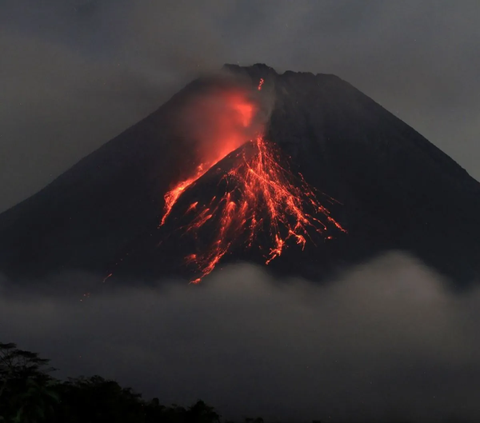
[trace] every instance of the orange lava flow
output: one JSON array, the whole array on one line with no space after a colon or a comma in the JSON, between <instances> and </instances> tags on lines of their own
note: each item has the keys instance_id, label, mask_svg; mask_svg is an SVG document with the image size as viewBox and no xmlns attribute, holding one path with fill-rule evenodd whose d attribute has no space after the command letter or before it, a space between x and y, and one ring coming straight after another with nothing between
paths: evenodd
<instances>
[{"instance_id":1,"label":"orange lava flow","mask_svg":"<svg viewBox=\"0 0 480 423\"><path fill-rule=\"evenodd\" d=\"M167 192L164 197L165 201L164 215L161 220L160 226L163 226L166 220L170 214L173 207L184 190L197 180L206 172L203 165L199 165L197 168L197 171L195 175L187 179L182 181L176 185L173 189Z\"/></svg>"},{"instance_id":2,"label":"orange lava flow","mask_svg":"<svg viewBox=\"0 0 480 423\"><path fill-rule=\"evenodd\" d=\"M232 90L233 91L224 92L195 103L195 112L201 115L210 132L208 142L204 142L200 153L202 162L196 168L189 177L177 183L164 197L165 202L164 213L159 226L163 225L170 214L172 208L184 190L206 173L212 166L244 143L258 107L248 98L244 92Z\"/></svg>"},{"instance_id":3,"label":"orange lava flow","mask_svg":"<svg viewBox=\"0 0 480 423\"><path fill-rule=\"evenodd\" d=\"M266 264L280 256L290 244L294 243L304 249L308 241L313 242L311 233L325 234L329 225L342 232L347 232L330 214L329 210L318 201L315 191L304 179L302 175L295 176L289 169L282 166L277 150L260 135L245 144L246 129L250 128L258 107L239 91L222 94L222 109L213 109L208 102L198 105L205 113L205 117L213 137L203 151L202 160L190 176L177 183L165 196L165 208L159 227L165 225L175 205L184 192L225 157L243 145L236 157L232 168L224 172L220 182L227 187L219 197L215 196L205 205L196 201L189 205L184 215L190 222L179 229L195 236L203 229L213 235L210 243L202 247L201 251L188 255L185 259L186 263L197 267L200 276L191 283L199 283L201 279L212 272L222 259L234 246L253 247L255 242L264 255ZM264 82L263 77L256 88L260 91ZM336 201L328 196L330 202ZM330 234L326 239L333 239Z\"/></svg>"},{"instance_id":4,"label":"orange lava flow","mask_svg":"<svg viewBox=\"0 0 480 423\"><path fill-rule=\"evenodd\" d=\"M211 243L199 253L189 255L186 259L187 263L195 264L199 271L200 277L191 282L198 283L205 276L212 272L224 256L240 241L246 249L251 247L260 234L266 234L271 246L264 253L266 264L279 257L292 241L304 249L312 231L322 234L326 231L329 223L341 231L346 232L344 228L330 216L330 212L317 200L314 189L300 176L296 178L290 170L281 166L275 149L259 135L248 147L243 149L242 154L235 166L223 175L222 181L226 182L227 190L220 199L215 197L208 204L200 205L196 202L191 204L186 213L194 216L184 231L196 233L208 223L214 222L216 229ZM187 188L182 186L182 190L175 199Z\"/></svg>"},{"instance_id":5,"label":"orange lava flow","mask_svg":"<svg viewBox=\"0 0 480 423\"><path fill-rule=\"evenodd\" d=\"M264 129L256 119L259 106L248 93L239 89L231 89L204 96L192 102L184 115L196 118L183 125L190 128L192 137L196 142L196 161L192 167L164 196L165 204L159 228L171 221L175 231L193 235L196 241L204 242L201 248L185 257L185 262L196 267L198 277L192 283L198 283L215 269L225 255L239 247L245 249L258 248L267 264L282 255L288 246L296 244L303 250L309 242L314 243L312 236L316 233L322 235L332 227L341 232L347 232L330 214L329 210L318 201L315 189L306 182L301 174L294 174L282 161L275 146L263 138ZM217 193L208 201L197 199L189 204L185 201L179 205L180 198L208 172L220 177ZM180 213L172 215L173 210L177 204L182 208ZM222 163L231 164L231 169L222 169ZM111 271L102 281L105 282L114 275ZM260 91L264 82L263 77L256 88ZM327 201L332 203L337 201L323 194ZM332 239L333 235L329 234L324 239ZM124 257L114 264L119 266ZM228 156L225 162L219 163ZM182 224L175 226L181 220Z\"/></svg>"}]
</instances>

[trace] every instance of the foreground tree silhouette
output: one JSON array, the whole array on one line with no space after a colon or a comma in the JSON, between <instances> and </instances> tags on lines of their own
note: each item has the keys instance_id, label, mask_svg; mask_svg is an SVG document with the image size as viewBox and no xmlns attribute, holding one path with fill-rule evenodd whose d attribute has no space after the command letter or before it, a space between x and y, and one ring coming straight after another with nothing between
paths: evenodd
<instances>
[{"instance_id":1,"label":"foreground tree silhouette","mask_svg":"<svg viewBox=\"0 0 480 423\"><path fill-rule=\"evenodd\" d=\"M82 423L86 422L97 423L108 421L126 423L145 422L144 402L141 398L141 395L136 393L130 388L122 388L117 382L105 379L100 376L94 376L89 378L82 377L69 380L61 385L61 396L62 402L58 413L59 421L67 423Z\"/></svg>"},{"instance_id":2,"label":"foreground tree silhouette","mask_svg":"<svg viewBox=\"0 0 480 423\"><path fill-rule=\"evenodd\" d=\"M49 360L40 358L39 354L19 349L14 343L0 343L0 423L116 423L220 423L220 417L214 408L200 400L187 409L176 405L168 406L161 405L157 398L147 401L131 389L122 387L115 381L106 379L100 376L71 378L63 382L54 379L48 373L53 370L49 365Z\"/></svg>"},{"instance_id":3,"label":"foreground tree silhouette","mask_svg":"<svg viewBox=\"0 0 480 423\"><path fill-rule=\"evenodd\" d=\"M0 343L0 415L6 422L41 422L48 418L48 411L53 411L54 403L59 401L54 387L55 381L48 373L55 369L49 367L49 360L41 358L37 353L21 350L13 343Z\"/></svg>"},{"instance_id":4,"label":"foreground tree silhouette","mask_svg":"<svg viewBox=\"0 0 480 423\"><path fill-rule=\"evenodd\" d=\"M202 401L198 401L197 403L190 407L186 413L187 417L186 422L204 423L211 423L220 421L220 416L215 412L214 408L209 406Z\"/></svg>"},{"instance_id":5,"label":"foreground tree silhouette","mask_svg":"<svg viewBox=\"0 0 480 423\"><path fill-rule=\"evenodd\" d=\"M19 397L21 405L13 420L14 423L34 423L46 421L47 422L55 418L57 404L60 402L60 397L57 391L57 384L54 382L48 382L45 384L40 384L32 379L28 379L26 385L27 391Z\"/></svg>"}]
</instances>

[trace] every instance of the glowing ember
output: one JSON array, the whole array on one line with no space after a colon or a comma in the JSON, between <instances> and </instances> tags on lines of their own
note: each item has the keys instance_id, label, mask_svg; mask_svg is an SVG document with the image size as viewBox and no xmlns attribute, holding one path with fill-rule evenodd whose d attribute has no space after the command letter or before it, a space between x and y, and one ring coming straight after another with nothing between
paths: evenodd
<instances>
[{"instance_id":1,"label":"glowing ember","mask_svg":"<svg viewBox=\"0 0 480 423\"><path fill-rule=\"evenodd\" d=\"M260 79L257 89L260 91L262 88L263 82L264 84L264 80L265 79L261 78Z\"/></svg>"},{"instance_id":2,"label":"glowing ember","mask_svg":"<svg viewBox=\"0 0 480 423\"><path fill-rule=\"evenodd\" d=\"M109 278L113 276L113 273L109 273L103 280L103 282L106 282Z\"/></svg>"},{"instance_id":3,"label":"glowing ember","mask_svg":"<svg viewBox=\"0 0 480 423\"><path fill-rule=\"evenodd\" d=\"M332 218L329 211L317 200L313 188L309 186L301 176L296 177L287 169L280 165L278 156L272 145L265 141L262 136L258 136L248 148L244 148L241 156L235 166L223 175L222 181L226 182L227 189L222 198L213 198L208 204L200 205L197 201L189 206L187 213L195 214L187 227L183 227L183 231L196 233L209 222L214 222L216 230L212 241L203 251L189 255L186 259L187 263L196 265L200 273L200 277L191 282L198 283L205 276L212 272L224 255L229 252L233 246L241 242L248 248L252 247L259 234L267 234L271 246L265 254L266 265L281 255L291 240L303 249L311 236L312 230L322 235L327 229L327 223L331 223L341 231L345 232L341 225ZM182 191L175 199L188 187L183 185ZM166 198L171 198L172 193L167 193ZM175 202L167 209L169 213Z\"/></svg>"}]
</instances>

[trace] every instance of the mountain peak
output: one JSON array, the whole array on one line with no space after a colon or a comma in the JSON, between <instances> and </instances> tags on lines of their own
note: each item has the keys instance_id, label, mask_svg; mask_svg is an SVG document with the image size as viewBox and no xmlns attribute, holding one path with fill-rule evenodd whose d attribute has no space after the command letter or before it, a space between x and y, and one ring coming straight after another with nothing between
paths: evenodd
<instances>
[{"instance_id":1,"label":"mountain peak","mask_svg":"<svg viewBox=\"0 0 480 423\"><path fill-rule=\"evenodd\" d=\"M240 72L244 71L249 72L261 72L265 75L272 74L277 74L277 73L274 68L271 67L263 63L256 63L256 64L249 66L242 66L238 64L224 64L222 68L232 72Z\"/></svg>"}]
</instances>

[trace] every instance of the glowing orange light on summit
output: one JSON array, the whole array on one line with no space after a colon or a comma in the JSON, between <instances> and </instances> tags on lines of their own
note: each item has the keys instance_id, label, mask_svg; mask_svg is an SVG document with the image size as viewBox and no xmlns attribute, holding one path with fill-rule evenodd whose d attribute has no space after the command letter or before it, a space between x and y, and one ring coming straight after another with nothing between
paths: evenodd
<instances>
[{"instance_id":1,"label":"glowing orange light on summit","mask_svg":"<svg viewBox=\"0 0 480 423\"><path fill-rule=\"evenodd\" d=\"M199 100L195 104L196 112L201 114L205 122L203 126L208 127L209 139L200 150L201 162L189 176L176 184L164 197L165 201L164 213L159 226L163 225L170 214L173 206L184 191L208 171L213 165L221 160L230 153L245 143L247 128L251 127L254 116L257 111L257 106L247 97L246 93L239 90L233 90Z\"/></svg>"},{"instance_id":2,"label":"glowing orange light on summit","mask_svg":"<svg viewBox=\"0 0 480 423\"><path fill-rule=\"evenodd\" d=\"M250 103L239 101L241 102L235 102L232 106L233 109L237 111L241 119L241 122L244 128L248 127L251 124L255 109L254 105Z\"/></svg>"},{"instance_id":3,"label":"glowing orange light on summit","mask_svg":"<svg viewBox=\"0 0 480 423\"><path fill-rule=\"evenodd\" d=\"M281 255L291 242L304 249L313 232L324 234L328 229L327 224L331 224L341 231L346 232L344 228L331 216L329 210L318 201L315 191L300 175L296 176L289 169L282 165L276 148L259 134L253 140L241 143L228 141L237 137L230 132L228 123L223 123L222 127L225 144L220 144L216 154L210 151L208 159L197 168L194 174L179 183L165 195L165 207L160 226L164 225L177 201L184 191L194 183L220 160L243 144L244 148L234 162L233 167L223 174L221 179L227 188L220 198L214 197L206 205L196 201L189 206L185 215L192 216L187 226L180 228L186 233L196 233L209 223L209 228L215 228L210 242L199 251L186 257L187 264L195 264L201 276L191 282L198 283L205 276L212 272L224 256L235 246L242 242L244 248L251 248L262 233L262 240L267 240L268 246L259 245L260 249L265 248L264 253L266 265ZM246 101L246 97L230 96L232 103L231 108L241 125L248 127L251 123L257 110L256 104ZM260 91L264 81L261 79L258 86Z\"/></svg>"}]
</instances>

